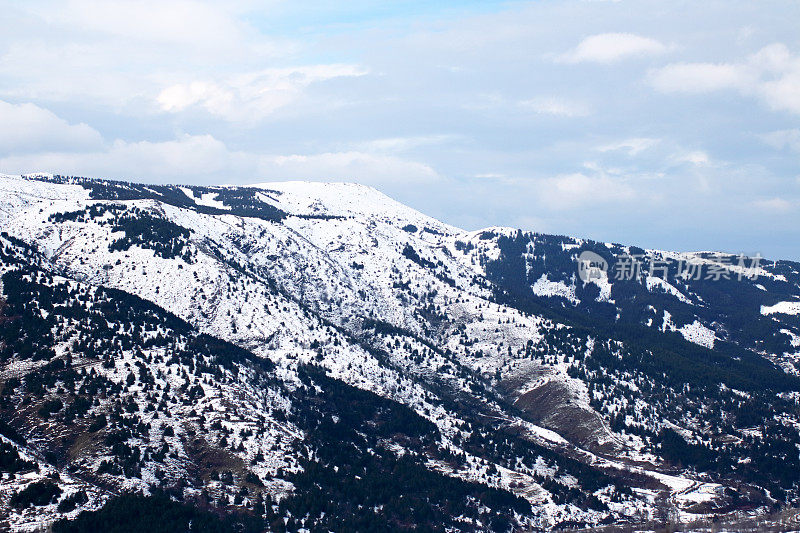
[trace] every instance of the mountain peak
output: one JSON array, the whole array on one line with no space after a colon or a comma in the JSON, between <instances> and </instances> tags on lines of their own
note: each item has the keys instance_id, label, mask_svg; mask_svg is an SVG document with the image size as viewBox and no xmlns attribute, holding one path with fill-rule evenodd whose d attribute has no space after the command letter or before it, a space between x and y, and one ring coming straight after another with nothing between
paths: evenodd
<instances>
[{"instance_id":1,"label":"mountain peak","mask_svg":"<svg viewBox=\"0 0 800 533\"><path fill-rule=\"evenodd\" d=\"M393 219L399 223L429 227L441 232L453 233L460 230L447 225L395 200L372 186L349 182L284 181L260 183L251 186L264 190L266 198L285 212L296 215L304 215L341 216L345 217L358 216L388 220ZM280 194L270 194L271 190Z\"/></svg>"}]
</instances>

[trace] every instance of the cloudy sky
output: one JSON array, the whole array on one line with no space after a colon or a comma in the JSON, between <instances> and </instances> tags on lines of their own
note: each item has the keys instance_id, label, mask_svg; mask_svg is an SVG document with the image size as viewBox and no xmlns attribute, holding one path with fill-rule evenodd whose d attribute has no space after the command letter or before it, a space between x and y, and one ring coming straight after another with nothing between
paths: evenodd
<instances>
[{"instance_id":1,"label":"cloudy sky","mask_svg":"<svg viewBox=\"0 0 800 533\"><path fill-rule=\"evenodd\" d=\"M17 174L38 171L162 183L241 184L290 179L354 181L372 185L399 200L454 225L470 229L499 225L661 248L685 250L716 249L800 260L800 4L797 0L577 1L497 2L354 1L135 1L83 0L0 2L0 172Z\"/></svg>"}]
</instances>

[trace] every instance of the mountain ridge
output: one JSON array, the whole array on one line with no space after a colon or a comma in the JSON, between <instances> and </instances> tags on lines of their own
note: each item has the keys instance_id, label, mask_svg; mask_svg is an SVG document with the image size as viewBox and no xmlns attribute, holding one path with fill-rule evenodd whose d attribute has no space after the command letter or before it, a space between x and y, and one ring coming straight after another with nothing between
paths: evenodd
<instances>
[{"instance_id":1,"label":"mountain ridge","mask_svg":"<svg viewBox=\"0 0 800 533\"><path fill-rule=\"evenodd\" d=\"M39 251L39 268L85 286L122 291L171 313L202 334L234 345L275 366L266 376L291 392L287 413L300 419L313 412L305 394L341 384L391 400L437 428L432 441L386 435L381 454L363 459L378 472L397 457L416 457L407 468L426 476L419 468L523 498L531 508L521 513L512 499L485 517L475 514L455 528L489 529L500 523L519 528L657 520L704 520L727 510L787 508L796 497L797 480L773 471L775 460L787 461L786 448L797 443L797 343L800 327L795 314L761 312L800 298L797 263L778 261L758 267L762 279L715 284L670 277L681 258L696 256L715 266L722 259L712 254L678 254L507 229L465 231L443 224L364 186L286 182L247 187L156 186L56 176L2 177L0 213L9 250L34 244ZM201 484L185 474L198 466L188 434L174 429L178 459L190 470L175 469L173 482L186 485L177 496L191 499L193 487L212 486L220 509L252 511L255 492L274 501L259 512L274 519L281 511L280 502L302 497L303 473L326 465L318 459L283 477L269 470L276 483L248 484L245 466L228 485L204 477L220 471L202 467ZM580 250L594 250L612 260L632 251L665 260L671 291L644 277L579 284L575 257ZM24 371L10 365L3 373L23 383L8 401L51 405L59 427L72 393L45 390L31 395ZM307 509L302 519L311 528L336 527L338 509L321 516ZM264 474L248 435L233 456ZM104 477L115 479L116 464L129 486L149 492L149 484L126 477L120 456L114 455ZM205 388L210 377L192 378L192 364L177 362L185 382ZM261 451L264 460L280 461L297 456L297 448ZM63 514L52 508L41 516L73 518L80 509L100 505L101 497ZM314 429L298 432L301 447L314 446ZM691 343L702 327L713 333L713 343ZM159 468L142 457L136 463L144 472ZM280 416L261 411L273 427L281 427ZM775 431L752 433L753 419ZM27 360L15 351L4 365ZM214 440L208 453L230 448ZM65 349L50 358L68 364ZM74 462L58 457L55 467L65 468ZM740 323L751 322L749 332L736 333ZM22 526L12 511L7 518L15 528ZM142 404L142 423L154 423ZM728 303L728 293L748 295ZM104 403L86 413L113 409ZM6 493L22 490L16 482ZM723 442L736 442L731 452Z\"/></svg>"}]
</instances>

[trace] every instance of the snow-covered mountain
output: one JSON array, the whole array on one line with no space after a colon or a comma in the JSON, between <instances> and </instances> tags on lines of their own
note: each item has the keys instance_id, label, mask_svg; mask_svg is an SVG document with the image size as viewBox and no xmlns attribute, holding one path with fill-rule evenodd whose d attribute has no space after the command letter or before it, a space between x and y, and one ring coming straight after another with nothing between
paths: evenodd
<instances>
[{"instance_id":1,"label":"snow-covered mountain","mask_svg":"<svg viewBox=\"0 0 800 533\"><path fill-rule=\"evenodd\" d=\"M1 176L2 293L0 324L1 519L12 530L32 530L59 518L94 517L177 499L197 513L224 510L240 529L381 530L419 527L437 530L521 530L615 523L650 523L777 512L786 520L800 483L798 404L800 400L800 264L706 253L679 254L496 228L469 232L445 225L362 185L290 182L240 187L159 186L56 176ZM660 276L643 267L617 279L610 269L585 282L578 277L577 259L590 250L615 267L628 258L659 267ZM118 500L130 490L154 496L140 500ZM214 513L194 520L220 520Z\"/></svg>"}]
</instances>

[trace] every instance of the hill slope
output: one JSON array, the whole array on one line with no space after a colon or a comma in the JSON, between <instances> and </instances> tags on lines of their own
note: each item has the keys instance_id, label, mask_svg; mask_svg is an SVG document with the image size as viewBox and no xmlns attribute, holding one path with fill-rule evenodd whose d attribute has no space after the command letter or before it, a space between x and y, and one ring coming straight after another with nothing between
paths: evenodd
<instances>
[{"instance_id":1,"label":"hill slope","mask_svg":"<svg viewBox=\"0 0 800 533\"><path fill-rule=\"evenodd\" d=\"M10 465L0 487L9 526L20 530L97 507L122 491L162 491L195 505L272 523L277 520L312 529L404 529L420 523L466 530L702 518L738 510L767 510L796 501L798 486L798 381L800 265L787 262L738 262L713 253L690 257L727 274L716 279L686 279L677 272L690 256L504 229L465 232L425 216L361 185L292 182L243 187L172 187L48 176L0 177L0 220L3 230L2 434ZM661 261L661 278L646 271L619 281L610 273L584 284L577 276L576 257L592 250L613 266L629 255ZM52 496L18 505L27 486Z\"/></svg>"}]
</instances>

